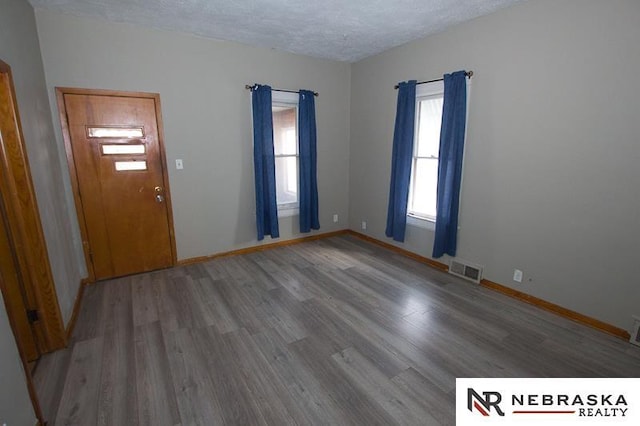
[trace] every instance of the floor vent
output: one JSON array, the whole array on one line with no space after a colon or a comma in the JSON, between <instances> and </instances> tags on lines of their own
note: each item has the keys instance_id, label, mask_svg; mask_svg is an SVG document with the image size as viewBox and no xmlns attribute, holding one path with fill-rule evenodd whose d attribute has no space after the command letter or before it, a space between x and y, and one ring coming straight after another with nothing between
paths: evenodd
<instances>
[{"instance_id":1,"label":"floor vent","mask_svg":"<svg viewBox=\"0 0 640 426\"><path fill-rule=\"evenodd\" d=\"M634 325L632 331L630 339L630 343L634 344L635 345L640 346L640 317L634 315L633 317L634 321Z\"/></svg>"},{"instance_id":2,"label":"floor vent","mask_svg":"<svg viewBox=\"0 0 640 426\"><path fill-rule=\"evenodd\" d=\"M483 269L482 267L463 260L457 259L459 260L452 260L449 269L449 273L471 281L477 283L479 283L482 278L482 273Z\"/></svg>"}]
</instances>

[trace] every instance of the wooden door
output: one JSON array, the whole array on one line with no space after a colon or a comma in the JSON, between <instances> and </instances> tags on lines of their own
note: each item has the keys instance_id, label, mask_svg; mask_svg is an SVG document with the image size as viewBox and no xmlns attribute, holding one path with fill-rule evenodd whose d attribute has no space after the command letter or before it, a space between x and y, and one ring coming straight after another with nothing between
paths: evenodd
<instances>
[{"instance_id":1,"label":"wooden door","mask_svg":"<svg viewBox=\"0 0 640 426\"><path fill-rule=\"evenodd\" d=\"M0 286L9 318L19 347L26 360L30 362L39 359L41 354L30 322L26 313L30 310L35 311L35 307L28 305L23 281L19 271L19 266L15 253L14 244L11 240L5 207L0 196Z\"/></svg>"},{"instance_id":2,"label":"wooden door","mask_svg":"<svg viewBox=\"0 0 640 426\"><path fill-rule=\"evenodd\" d=\"M66 112L65 135L68 139L67 149L71 149L70 165L75 171L78 199L83 223L83 234L94 279L103 279L170 267L174 262L174 249L171 214L163 150L159 125L159 99L155 96L143 96L118 93L84 93L72 90L58 89Z\"/></svg>"},{"instance_id":3,"label":"wooden door","mask_svg":"<svg viewBox=\"0 0 640 426\"><path fill-rule=\"evenodd\" d=\"M66 344L65 330L59 308L47 252L23 137L15 90L10 66L0 59L0 286L9 320L17 345L24 371L28 390L39 424L45 424L28 363L37 359L43 353L63 348Z\"/></svg>"},{"instance_id":4,"label":"wooden door","mask_svg":"<svg viewBox=\"0 0 640 426\"><path fill-rule=\"evenodd\" d=\"M9 197L11 191L7 174L9 167L5 164L0 164L0 285L8 315L19 348L28 361L33 361L38 359L40 355L34 332L28 319L27 310L35 310L32 297L27 298L27 290L20 274L20 269L9 222L9 214L6 205L5 197ZM0 147L2 154L6 154L9 149L10 139L14 139L19 132L12 100L12 84L10 75L7 68L0 75Z\"/></svg>"}]
</instances>

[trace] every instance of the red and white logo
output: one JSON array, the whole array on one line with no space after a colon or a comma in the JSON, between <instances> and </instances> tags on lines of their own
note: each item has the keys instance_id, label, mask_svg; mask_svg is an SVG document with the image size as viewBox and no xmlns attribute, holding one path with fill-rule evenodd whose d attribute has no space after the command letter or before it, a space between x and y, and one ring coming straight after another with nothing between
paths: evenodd
<instances>
[{"instance_id":1,"label":"red and white logo","mask_svg":"<svg viewBox=\"0 0 640 426\"><path fill-rule=\"evenodd\" d=\"M640 379L624 378L619 379L587 378L573 379L562 378L526 379L464 379L456 379L456 422L458 426L495 424L522 425L614 425L640 425Z\"/></svg>"},{"instance_id":2,"label":"red and white logo","mask_svg":"<svg viewBox=\"0 0 640 426\"><path fill-rule=\"evenodd\" d=\"M505 416L499 405L502 400L501 392L489 391L482 392L482 396L472 388L467 388L467 407L469 411L473 412L474 410L484 416L490 416L493 409L498 416Z\"/></svg>"}]
</instances>

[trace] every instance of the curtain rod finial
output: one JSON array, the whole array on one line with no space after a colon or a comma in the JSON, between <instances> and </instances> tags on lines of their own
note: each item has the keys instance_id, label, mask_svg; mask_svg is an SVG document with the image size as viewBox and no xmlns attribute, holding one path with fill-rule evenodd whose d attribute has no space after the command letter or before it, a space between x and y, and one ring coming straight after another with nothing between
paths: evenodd
<instances>
[{"instance_id":1,"label":"curtain rod finial","mask_svg":"<svg viewBox=\"0 0 640 426\"><path fill-rule=\"evenodd\" d=\"M469 71L466 73L467 77L471 78L474 74L475 73L471 70L472 71Z\"/></svg>"}]
</instances>

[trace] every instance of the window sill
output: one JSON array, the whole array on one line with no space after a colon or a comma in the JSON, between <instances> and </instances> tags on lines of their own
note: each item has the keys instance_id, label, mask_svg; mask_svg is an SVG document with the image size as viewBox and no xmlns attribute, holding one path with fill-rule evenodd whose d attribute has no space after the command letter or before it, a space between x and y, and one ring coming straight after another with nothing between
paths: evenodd
<instances>
[{"instance_id":1,"label":"window sill","mask_svg":"<svg viewBox=\"0 0 640 426\"><path fill-rule=\"evenodd\" d=\"M278 206L278 217L288 217L295 216L299 215L299 207L295 206Z\"/></svg>"},{"instance_id":2,"label":"window sill","mask_svg":"<svg viewBox=\"0 0 640 426\"><path fill-rule=\"evenodd\" d=\"M412 215L407 215L407 224L413 226L434 231L435 229L435 219L425 218Z\"/></svg>"}]
</instances>

